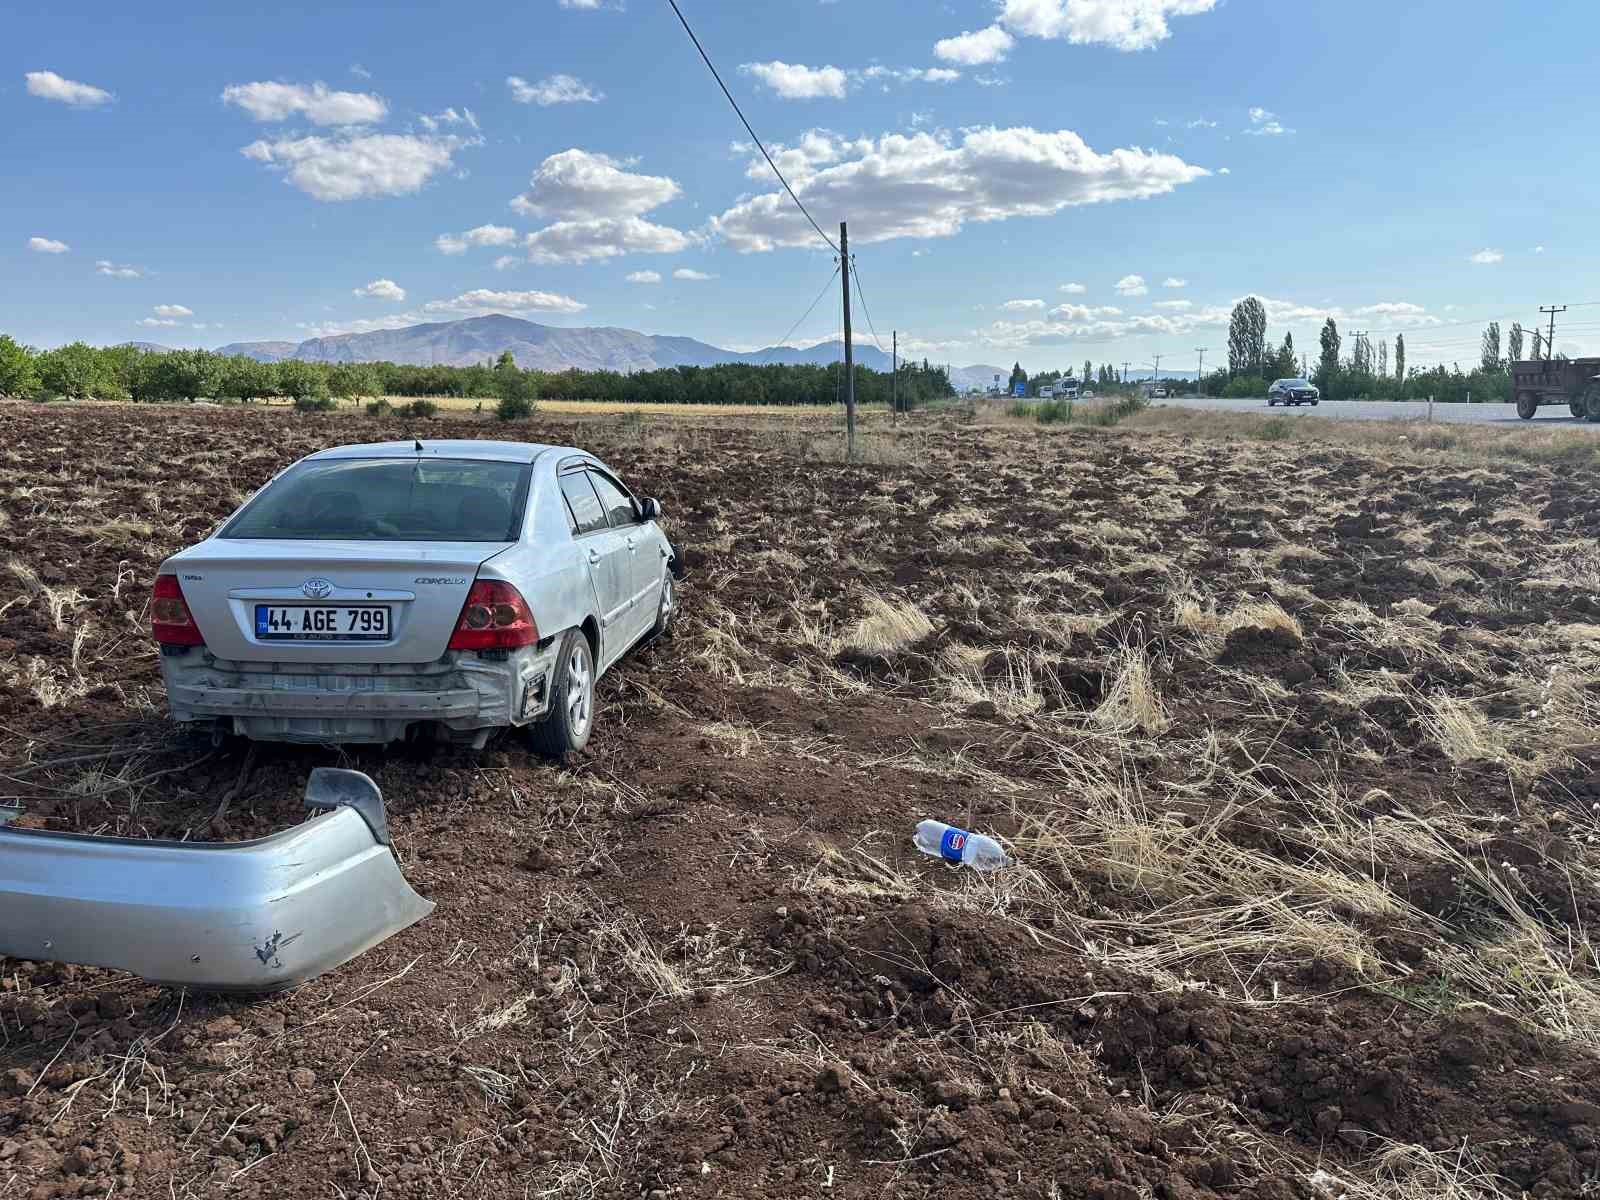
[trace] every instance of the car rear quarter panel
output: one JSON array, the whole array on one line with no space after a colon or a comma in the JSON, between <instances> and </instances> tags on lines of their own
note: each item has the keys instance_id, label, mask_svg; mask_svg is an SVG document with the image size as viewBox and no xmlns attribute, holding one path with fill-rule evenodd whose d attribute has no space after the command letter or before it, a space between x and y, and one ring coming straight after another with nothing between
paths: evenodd
<instances>
[{"instance_id":1,"label":"car rear quarter panel","mask_svg":"<svg viewBox=\"0 0 1600 1200\"><path fill-rule=\"evenodd\" d=\"M577 451L547 451L536 460L522 540L479 568L479 577L504 579L522 591L542 637L550 637L594 619L598 629L598 603L588 565L573 538L557 480L558 461ZM603 644L599 656L603 660L611 655Z\"/></svg>"}]
</instances>

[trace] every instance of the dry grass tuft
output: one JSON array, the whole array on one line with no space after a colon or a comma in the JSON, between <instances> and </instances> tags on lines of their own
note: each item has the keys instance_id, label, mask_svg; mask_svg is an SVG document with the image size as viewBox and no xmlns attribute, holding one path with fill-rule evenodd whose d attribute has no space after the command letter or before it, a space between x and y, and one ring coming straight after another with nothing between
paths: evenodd
<instances>
[{"instance_id":1,"label":"dry grass tuft","mask_svg":"<svg viewBox=\"0 0 1600 1200\"><path fill-rule=\"evenodd\" d=\"M1171 724L1154 679L1151 661L1142 646L1122 645L1113 657L1114 677L1100 704L1090 715L1091 723L1104 732L1123 735L1136 733L1151 735L1163 733Z\"/></svg>"},{"instance_id":2,"label":"dry grass tuft","mask_svg":"<svg viewBox=\"0 0 1600 1200\"><path fill-rule=\"evenodd\" d=\"M889 656L931 635L935 628L931 620L914 604L907 600L892 601L878 594L868 594L865 603L866 613L840 638L840 648L874 656Z\"/></svg>"}]
</instances>

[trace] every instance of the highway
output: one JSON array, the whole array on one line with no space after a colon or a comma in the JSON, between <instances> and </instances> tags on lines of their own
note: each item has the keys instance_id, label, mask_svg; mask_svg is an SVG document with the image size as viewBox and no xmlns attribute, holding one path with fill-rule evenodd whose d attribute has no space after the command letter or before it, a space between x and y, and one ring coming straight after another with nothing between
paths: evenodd
<instances>
[{"instance_id":1,"label":"highway","mask_svg":"<svg viewBox=\"0 0 1600 1200\"><path fill-rule=\"evenodd\" d=\"M1303 416L1340 420L1426 420L1429 404L1422 402L1323 401L1319 406L1281 407L1268 408L1264 399L1238 399L1178 397L1151 401L1156 406L1281 415L1288 418ZM1454 404L1436 403L1434 407L1434 422L1494 425L1521 425L1513 404ZM1559 425L1600 431L1600 424L1592 425L1571 415L1565 406L1545 406L1528 424L1542 426Z\"/></svg>"}]
</instances>

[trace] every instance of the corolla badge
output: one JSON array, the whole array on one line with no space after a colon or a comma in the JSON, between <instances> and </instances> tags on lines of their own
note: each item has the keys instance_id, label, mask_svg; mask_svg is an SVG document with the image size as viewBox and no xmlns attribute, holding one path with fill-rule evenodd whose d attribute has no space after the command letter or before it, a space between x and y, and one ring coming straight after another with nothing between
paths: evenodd
<instances>
[{"instance_id":1,"label":"corolla badge","mask_svg":"<svg viewBox=\"0 0 1600 1200\"><path fill-rule=\"evenodd\" d=\"M305 581L301 586L301 590L308 598L317 599L324 599L330 595L334 588L333 582L321 577L314 577Z\"/></svg>"}]
</instances>

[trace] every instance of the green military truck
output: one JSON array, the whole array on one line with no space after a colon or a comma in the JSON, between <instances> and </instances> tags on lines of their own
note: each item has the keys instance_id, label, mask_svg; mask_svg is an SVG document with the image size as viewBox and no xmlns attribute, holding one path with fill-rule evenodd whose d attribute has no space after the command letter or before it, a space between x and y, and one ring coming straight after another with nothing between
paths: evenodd
<instances>
[{"instance_id":1,"label":"green military truck","mask_svg":"<svg viewBox=\"0 0 1600 1200\"><path fill-rule=\"evenodd\" d=\"M1511 364L1512 390L1518 416L1525 420L1531 419L1542 405L1566 405L1574 417L1583 418L1590 422L1600 422L1600 358L1563 359L1516 361Z\"/></svg>"}]
</instances>

